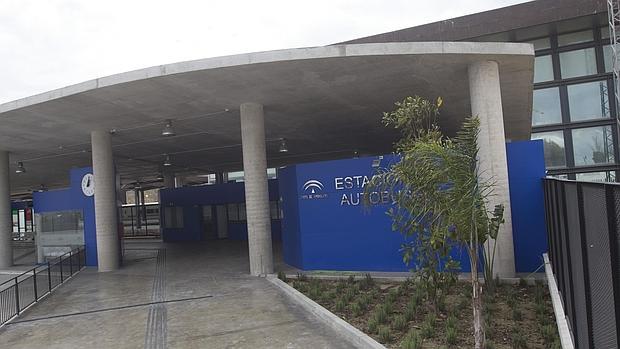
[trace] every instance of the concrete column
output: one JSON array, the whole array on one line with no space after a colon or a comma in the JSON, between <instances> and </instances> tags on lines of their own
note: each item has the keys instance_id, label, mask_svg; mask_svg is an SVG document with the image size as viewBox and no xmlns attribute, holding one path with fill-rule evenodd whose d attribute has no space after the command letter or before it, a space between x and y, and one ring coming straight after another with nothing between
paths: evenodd
<instances>
[{"instance_id":1,"label":"concrete column","mask_svg":"<svg viewBox=\"0 0 620 349\"><path fill-rule=\"evenodd\" d=\"M496 241L490 241L487 247L492 248L496 243L496 253L494 269L494 273L502 277L515 277L515 268L510 199L502 104L498 63L493 61L480 61L470 65L468 70L469 76L469 86L472 115L480 117L480 131L478 140L479 152L479 165L480 179L495 182L494 195L489 198L489 205L487 209L492 210L496 204L503 204L505 208L504 215L505 222L500 230Z\"/></svg>"},{"instance_id":2,"label":"concrete column","mask_svg":"<svg viewBox=\"0 0 620 349\"><path fill-rule=\"evenodd\" d=\"M250 273L254 275L259 275L273 273L273 263L269 201L267 181L266 151L263 106L255 103L245 103L240 105L241 130L244 172L246 208L249 249Z\"/></svg>"},{"instance_id":3,"label":"concrete column","mask_svg":"<svg viewBox=\"0 0 620 349\"><path fill-rule=\"evenodd\" d=\"M166 171L164 171L163 174L163 186L167 188L174 188L175 186L175 178L173 173Z\"/></svg>"},{"instance_id":4,"label":"concrete column","mask_svg":"<svg viewBox=\"0 0 620 349\"><path fill-rule=\"evenodd\" d=\"M12 218L10 196L9 167L9 154L5 151L0 151L0 268L6 268L13 265L12 229Z\"/></svg>"},{"instance_id":5,"label":"concrete column","mask_svg":"<svg viewBox=\"0 0 620 349\"><path fill-rule=\"evenodd\" d=\"M100 272L105 272L117 270L119 266L119 245L116 197L115 174L112 151L111 136L107 130L100 130L91 132L91 140L95 195L94 196L95 209L98 268Z\"/></svg>"}]
</instances>

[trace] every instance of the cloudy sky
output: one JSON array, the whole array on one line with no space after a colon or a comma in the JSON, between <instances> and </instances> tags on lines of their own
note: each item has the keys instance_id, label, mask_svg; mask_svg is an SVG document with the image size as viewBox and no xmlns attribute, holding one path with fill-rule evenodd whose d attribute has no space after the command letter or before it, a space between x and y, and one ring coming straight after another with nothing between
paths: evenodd
<instances>
[{"instance_id":1,"label":"cloudy sky","mask_svg":"<svg viewBox=\"0 0 620 349\"><path fill-rule=\"evenodd\" d=\"M165 63L248 52L297 47L319 46L355 38L408 27L523 2L523 0L452 0L434 1L412 0L318 0L306 1L284 0L182 0L168 1L144 0L0 0L0 103L103 76Z\"/></svg>"}]
</instances>

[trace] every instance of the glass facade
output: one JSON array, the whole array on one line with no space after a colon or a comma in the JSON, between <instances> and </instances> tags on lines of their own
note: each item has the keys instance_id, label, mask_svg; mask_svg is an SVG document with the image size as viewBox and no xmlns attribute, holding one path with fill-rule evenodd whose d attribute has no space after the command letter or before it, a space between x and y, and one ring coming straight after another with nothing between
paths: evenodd
<instances>
[{"instance_id":1,"label":"glass facade","mask_svg":"<svg viewBox=\"0 0 620 349\"><path fill-rule=\"evenodd\" d=\"M549 175L562 178L592 181L616 181L616 172L618 168L618 124L613 92L612 61L608 28L594 26L590 29L564 32L558 29L558 34L522 40L533 44L536 52L532 117L532 139L540 139L544 141L545 160Z\"/></svg>"}]
</instances>

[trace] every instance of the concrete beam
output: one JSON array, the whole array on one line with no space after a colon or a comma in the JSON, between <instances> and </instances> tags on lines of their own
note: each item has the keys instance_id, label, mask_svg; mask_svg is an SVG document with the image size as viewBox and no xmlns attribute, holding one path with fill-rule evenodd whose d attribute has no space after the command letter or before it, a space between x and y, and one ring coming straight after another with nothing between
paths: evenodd
<instances>
[{"instance_id":1,"label":"concrete beam","mask_svg":"<svg viewBox=\"0 0 620 349\"><path fill-rule=\"evenodd\" d=\"M98 264L99 272L105 272L118 270L120 261L118 227L116 196L115 173L112 150L111 137L110 133L106 130L91 131L92 158L95 189L94 201L95 205L96 235Z\"/></svg>"},{"instance_id":2,"label":"concrete beam","mask_svg":"<svg viewBox=\"0 0 620 349\"><path fill-rule=\"evenodd\" d=\"M510 198L504 126L499 70L498 63L494 61L479 61L469 65L468 69L471 106L472 115L480 117L480 131L478 139L479 172L480 180L495 183L494 194L489 199L489 205L487 209L492 211L495 205L501 204L505 207L504 216L505 223L501 227L496 241L490 241L487 247L492 248L496 244L496 254L494 266L494 274L504 277L515 277L515 267Z\"/></svg>"},{"instance_id":3,"label":"concrete beam","mask_svg":"<svg viewBox=\"0 0 620 349\"><path fill-rule=\"evenodd\" d=\"M9 155L7 151L0 151L0 268L6 268L13 265L12 229L12 225L9 174L10 170L9 165Z\"/></svg>"},{"instance_id":4,"label":"concrete beam","mask_svg":"<svg viewBox=\"0 0 620 349\"><path fill-rule=\"evenodd\" d=\"M240 107L241 130L245 188L246 207L250 268L250 274L255 275L273 274L273 263L269 201L267 178L266 153L263 106L255 103L243 103Z\"/></svg>"}]
</instances>

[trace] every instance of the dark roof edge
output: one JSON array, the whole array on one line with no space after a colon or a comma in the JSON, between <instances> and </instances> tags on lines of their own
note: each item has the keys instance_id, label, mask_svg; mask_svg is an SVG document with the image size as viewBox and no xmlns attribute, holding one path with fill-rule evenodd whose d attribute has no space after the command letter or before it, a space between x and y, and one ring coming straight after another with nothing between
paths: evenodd
<instances>
[{"instance_id":1,"label":"dark roof edge","mask_svg":"<svg viewBox=\"0 0 620 349\"><path fill-rule=\"evenodd\" d=\"M607 12L607 4L605 0L537 0L492 10L403 29L360 38L342 42L337 44L354 44L384 42L415 41L456 41L473 38L485 35L503 32L579 17L598 14Z\"/></svg>"}]
</instances>

